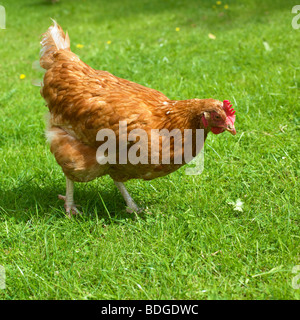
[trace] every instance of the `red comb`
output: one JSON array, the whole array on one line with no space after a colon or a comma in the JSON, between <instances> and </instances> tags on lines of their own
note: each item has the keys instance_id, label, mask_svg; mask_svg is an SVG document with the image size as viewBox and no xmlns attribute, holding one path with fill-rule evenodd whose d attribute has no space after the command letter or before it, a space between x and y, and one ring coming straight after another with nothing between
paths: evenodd
<instances>
[{"instance_id":1,"label":"red comb","mask_svg":"<svg viewBox=\"0 0 300 320\"><path fill-rule=\"evenodd\" d=\"M234 124L235 118L235 111L233 107L232 106L231 102L227 101L229 100L224 100L223 103L223 108L225 112L227 117L231 119Z\"/></svg>"}]
</instances>

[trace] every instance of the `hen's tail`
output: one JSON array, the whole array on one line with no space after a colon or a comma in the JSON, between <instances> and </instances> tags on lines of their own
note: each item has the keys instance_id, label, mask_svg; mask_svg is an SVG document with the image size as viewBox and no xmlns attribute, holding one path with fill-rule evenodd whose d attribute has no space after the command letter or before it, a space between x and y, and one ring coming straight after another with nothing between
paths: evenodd
<instances>
[{"instance_id":1,"label":"hen's tail","mask_svg":"<svg viewBox=\"0 0 300 320\"><path fill-rule=\"evenodd\" d=\"M65 34L62 28L53 20L54 24L53 26L50 26L46 33L42 34L42 41L40 42L42 47L40 53L40 63L41 67L47 70L50 68L54 61L54 53L61 49L70 51L70 42L69 38L68 33Z\"/></svg>"}]
</instances>

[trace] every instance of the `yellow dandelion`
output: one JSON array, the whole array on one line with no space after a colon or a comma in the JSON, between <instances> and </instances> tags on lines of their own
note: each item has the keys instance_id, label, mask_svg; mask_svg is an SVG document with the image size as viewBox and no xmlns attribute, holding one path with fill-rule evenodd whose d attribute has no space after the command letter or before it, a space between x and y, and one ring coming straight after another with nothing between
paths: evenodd
<instances>
[{"instance_id":1,"label":"yellow dandelion","mask_svg":"<svg viewBox=\"0 0 300 320\"><path fill-rule=\"evenodd\" d=\"M26 78L26 75L24 74L20 74L20 77L18 77L22 80Z\"/></svg>"},{"instance_id":2,"label":"yellow dandelion","mask_svg":"<svg viewBox=\"0 0 300 320\"><path fill-rule=\"evenodd\" d=\"M215 40L216 38L216 36L211 33L209 33L208 36L210 39Z\"/></svg>"},{"instance_id":3,"label":"yellow dandelion","mask_svg":"<svg viewBox=\"0 0 300 320\"><path fill-rule=\"evenodd\" d=\"M230 6L226 4L225 6L224 4L224 9L226 9L226 11L229 7Z\"/></svg>"},{"instance_id":4,"label":"yellow dandelion","mask_svg":"<svg viewBox=\"0 0 300 320\"><path fill-rule=\"evenodd\" d=\"M113 41L109 40L108 39L107 44L111 44L112 42Z\"/></svg>"},{"instance_id":5,"label":"yellow dandelion","mask_svg":"<svg viewBox=\"0 0 300 320\"><path fill-rule=\"evenodd\" d=\"M84 47L85 46L81 44L77 44L76 47L80 49Z\"/></svg>"},{"instance_id":6,"label":"yellow dandelion","mask_svg":"<svg viewBox=\"0 0 300 320\"><path fill-rule=\"evenodd\" d=\"M180 30L179 26L178 28L177 26L175 30L177 31L175 32L177 32L181 31Z\"/></svg>"},{"instance_id":7,"label":"yellow dandelion","mask_svg":"<svg viewBox=\"0 0 300 320\"><path fill-rule=\"evenodd\" d=\"M221 1L217 1L216 3L217 5L221 5L223 3Z\"/></svg>"}]
</instances>

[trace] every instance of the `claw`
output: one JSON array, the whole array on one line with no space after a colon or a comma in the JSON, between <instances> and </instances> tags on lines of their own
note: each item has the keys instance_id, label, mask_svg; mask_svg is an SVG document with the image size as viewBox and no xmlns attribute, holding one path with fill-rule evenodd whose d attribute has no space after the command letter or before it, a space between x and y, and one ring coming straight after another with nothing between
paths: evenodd
<instances>
[{"instance_id":1,"label":"claw","mask_svg":"<svg viewBox=\"0 0 300 320\"><path fill-rule=\"evenodd\" d=\"M143 212L144 211L143 209L138 207L131 208L127 207L129 208L126 208L126 212L130 214L135 213L139 214Z\"/></svg>"},{"instance_id":2,"label":"claw","mask_svg":"<svg viewBox=\"0 0 300 320\"><path fill-rule=\"evenodd\" d=\"M61 200L65 201L64 207L68 217L70 218L74 215L83 214L77 209L75 204L67 204L66 201L66 196L60 195L58 195L58 198Z\"/></svg>"}]
</instances>

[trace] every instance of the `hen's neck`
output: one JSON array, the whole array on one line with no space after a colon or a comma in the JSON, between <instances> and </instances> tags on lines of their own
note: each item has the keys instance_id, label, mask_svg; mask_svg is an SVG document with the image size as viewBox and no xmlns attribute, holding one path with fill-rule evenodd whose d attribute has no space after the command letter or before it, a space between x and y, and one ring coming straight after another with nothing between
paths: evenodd
<instances>
[{"instance_id":1,"label":"hen's neck","mask_svg":"<svg viewBox=\"0 0 300 320\"><path fill-rule=\"evenodd\" d=\"M201 110L201 103L199 106L199 99L192 99L188 100L171 100L164 102L161 109L165 116L165 122L168 124L169 130L176 129L181 129L179 130L188 129L202 129L206 130L201 119L204 110ZM206 131L205 136L208 135Z\"/></svg>"}]
</instances>

